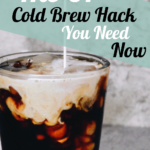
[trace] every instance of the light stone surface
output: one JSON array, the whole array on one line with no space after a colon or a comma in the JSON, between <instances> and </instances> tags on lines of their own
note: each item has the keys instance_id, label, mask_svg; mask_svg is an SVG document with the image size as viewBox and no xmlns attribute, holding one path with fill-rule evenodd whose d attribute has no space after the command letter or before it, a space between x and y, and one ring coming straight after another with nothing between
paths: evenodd
<instances>
[{"instance_id":1,"label":"light stone surface","mask_svg":"<svg viewBox=\"0 0 150 150\"><path fill-rule=\"evenodd\" d=\"M104 120L104 124L117 125L131 126L142 127L150 127L150 69L132 65L113 60L111 60L111 68L109 80L108 91L107 95L105 111Z\"/></svg>"},{"instance_id":2,"label":"light stone surface","mask_svg":"<svg viewBox=\"0 0 150 150\"><path fill-rule=\"evenodd\" d=\"M22 36L23 35L19 35L7 32L0 30L0 56L8 54L13 53L24 51L44 51L57 50L61 50L64 48L61 46L57 45L34 39ZM68 48L67 50L73 50L69 48Z\"/></svg>"},{"instance_id":3,"label":"light stone surface","mask_svg":"<svg viewBox=\"0 0 150 150\"><path fill-rule=\"evenodd\" d=\"M149 150L150 148L150 128L140 128L130 127L112 126L104 126L102 132L101 141L101 145L100 150Z\"/></svg>"},{"instance_id":4,"label":"light stone surface","mask_svg":"<svg viewBox=\"0 0 150 150\"><path fill-rule=\"evenodd\" d=\"M140 67L114 60L110 60L111 64L110 78L109 81L106 103L104 119L104 124L115 125L131 126L142 127L150 127L150 69ZM22 36L2 31L0 31L0 56L4 55L5 54L23 51L28 50L36 51L43 50L60 50L64 49L60 46L32 39ZM67 49L70 50L72 49Z\"/></svg>"}]
</instances>

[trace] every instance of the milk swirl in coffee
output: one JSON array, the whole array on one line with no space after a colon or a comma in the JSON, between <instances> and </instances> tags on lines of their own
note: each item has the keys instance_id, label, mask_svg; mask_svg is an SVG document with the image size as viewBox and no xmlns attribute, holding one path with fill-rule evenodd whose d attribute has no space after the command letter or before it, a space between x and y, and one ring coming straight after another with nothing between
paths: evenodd
<instances>
[{"instance_id":1,"label":"milk swirl in coffee","mask_svg":"<svg viewBox=\"0 0 150 150\"><path fill-rule=\"evenodd\" d=\"M2 69L8 72L12 72L18 75L33 76L42 76L43 78L19 79L4 75L0 75L0 93L1 123L0 127L1 131L2 145L3 150L28 150L32 149L41 150L99 150L99 145L100 135L103 113L104 102L106 90L109 67L102 71L100 69L104 66L100 61L84 57L76 56L67 56L67 68L63 68L63 55L56 55L48 53L38 55L21 57L9 60L3 63L8 65L3 65Z\"/></svg>"}]
</instances>

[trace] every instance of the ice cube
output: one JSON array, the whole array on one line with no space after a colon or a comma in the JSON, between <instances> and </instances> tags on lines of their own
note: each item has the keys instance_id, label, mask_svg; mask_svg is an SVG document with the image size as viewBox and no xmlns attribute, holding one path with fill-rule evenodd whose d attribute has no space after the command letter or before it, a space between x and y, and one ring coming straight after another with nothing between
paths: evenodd
<instances>
[{"instance_id":1,"label":"ice cube","mask_svg":"<svg viewBox=\"0 0 150 150\"><path fill-rule=\"evenodd\" d=\"M43 64L51 63L51 61L57 56L53 57L55 56L48 54L50 53L43 53L45 54L36 55L38 56L31 57L21 60L21 62L22 64L31 63L38 65L42 65L40 64L44 65Z\"/></svg>"},{"instance_id":2,"label":"ice cube","mask_svg":"<svg viewBox=\"0 0 150 150\"><path fill-rule=\"evenodd\" d=\"M72 59L68 58L67 61L67 68L65 68L65 73L69 73L80 72L84 72L96 70L96 66L99 64L97 62L93 62L83 61L84 60L81 61L77 59Z\"/></svg>"},{"instance_id":3,"label":"ice cube","mask_svg":"<svg viewBox=\"0 0 150 150\"><path fill-rule=\"evenodd\" d=\"M46 53L32 57L33 63L39 64L44 63L51 63L51 62L55 57L54 56L49 54L50 53Z\"/></svg>"},{"instance_id":4,"label":"ice cube","mask_svg":"<svg viewBox=\"0 0 150 150\"><path fill-rule=\"evenodd\" d=\"M64 61L63 57L51 55L48 53L44 53L44 54L33 57L26 59L26 63L27 62L32 62L32 66L31 64L28 70L30 69L30 73L37 74L44 74L59 75L67 73L73 73L86 72L95 70L101 67L98 62L92 62L84 60L80 60L70 56L68 57L67 58L67 67L64 69L63 63L64 65ZM25 60L23 60L24 61L25 63ZM26 72L28 72L27 70Z\"/></svg>"},{"instance_id":5,"label":"ice cube","mask_svg":"<svg viewBox=\"0 0 150 150\"><path fill-rule=\"evenodd\" d=\"M51 65L49 65L56 56L54 57L55 56L48 54L50 53L43 53L45 54L38 55L27 59L22 61L22 62L26 62L24 61L30 62L25 64L27 64L31 63L33 64L29 66L31 66L30 70L31 69L38 74L48 74L53 71L53 67L52 69Z\"/></svg>"},{"instance_id":6,"label":"ice cube","mask_svg":"<svg viewBox=\"0 0 150 150\"><path fill-rule=\"evenodd\" d=\"M93 65L86 65L88 66L82 65L73 65L75 66L70 66L65 69L65 73L69 73L80 72L84 72L96 70L96 67Z\"/></svg>"}]
</instances>

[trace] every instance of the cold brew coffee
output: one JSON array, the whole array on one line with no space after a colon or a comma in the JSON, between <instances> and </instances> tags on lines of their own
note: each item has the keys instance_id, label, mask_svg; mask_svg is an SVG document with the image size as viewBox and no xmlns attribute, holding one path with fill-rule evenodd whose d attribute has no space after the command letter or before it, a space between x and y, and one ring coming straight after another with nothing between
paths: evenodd
<instances>
[{"instance_id":1,"label":"cold brew coffee","mask_svg":"<svg viewBox=\"0 0 150 150\"><path fill-rule=\"evenodd\" d=\"M67 67L63 69L63 52L32 52L28 53L23 53L10 55L1 57L0 76L0 127L2 150L99 150L101 129L103 117L103 113L106 90L109 71L109 62L105 59L101 57L84 53L68 52L67 59Z\"/></svg>"}]
</instances>

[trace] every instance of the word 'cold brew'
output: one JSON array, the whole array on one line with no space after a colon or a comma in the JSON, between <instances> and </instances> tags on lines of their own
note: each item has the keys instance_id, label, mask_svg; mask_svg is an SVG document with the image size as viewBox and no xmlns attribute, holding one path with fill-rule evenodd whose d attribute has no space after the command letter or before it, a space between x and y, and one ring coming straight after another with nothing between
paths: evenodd
<instances>
[{"instance_id":1,"label":"word 'cold brew'","mask_svg":"<svg viewBox=\"0 0 150 150\"><path fill-rule=\"evenodd\" d=\"M109 68L109 62L103 58L96 56L83 53L77 53L69 52L67 58L67 67L63 69L63 54L60 52L48 52L43 54L39 52L35 52L31 53L23 53L5 56L3 58L7 57L8 61L2 63L0 71L0 125L2 146L2 150L70 150L98 150L99 148L100 135L102 122L104 104Z\"/></svg>"}]
</instances>

